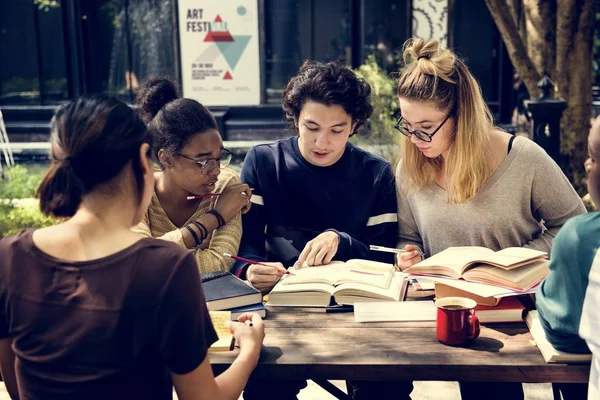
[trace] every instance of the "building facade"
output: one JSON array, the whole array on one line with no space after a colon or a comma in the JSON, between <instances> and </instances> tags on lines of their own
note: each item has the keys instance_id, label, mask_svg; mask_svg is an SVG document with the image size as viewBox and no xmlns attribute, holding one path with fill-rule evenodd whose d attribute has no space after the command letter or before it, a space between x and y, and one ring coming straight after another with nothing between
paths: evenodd
<instances>
[{"instance_id":1,"label":"building facade","mask_svg":"<svg viewBox=\"0 0 600 400\"><path fill-rule=\"evenodd\" d=\"M380 65L391 73L397 70L397 57L405 40L412 36L437 39L463 56L481 84L484 96L499 123L509 122L514 104L512 86L513 69L499 34L483 0L256 0L258 9L260 77L260 100L257 105L210 107L217 118L224 137L230 140L279 138L285 126L280 104L284 86L306 58L324 61L337 60L356 69L370 55L374 55ZM132 102L138 83L151 74L170 75L181 81L181 67L177 0L0 0L0 104L11 140L26 141L45 140L51 115L57 105L85 93L105 93ZM199 5L211 1L198 0Z\"/></svg>"}]
</instances>

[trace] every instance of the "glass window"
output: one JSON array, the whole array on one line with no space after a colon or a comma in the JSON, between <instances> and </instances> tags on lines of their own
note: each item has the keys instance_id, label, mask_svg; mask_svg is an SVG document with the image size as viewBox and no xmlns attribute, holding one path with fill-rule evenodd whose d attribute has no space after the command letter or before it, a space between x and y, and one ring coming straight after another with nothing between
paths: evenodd
<instances>
[{"instance_id":1,"label":"glass window","mask_svg":"<svg viewBox=\"0 0 600 400\"><path fill-rule=\"evenodd\" d=\"M351 0L330 0L326 1L306 0L265 0L265 66L266 98L269 103L279 103L282 97L283 89L290 78L296 74L304 59L315 59L321 61L337 60L350 65L352 55L351 48Z\"/></svg>"},{"instance_id":2,"label":"glass window","mask_svg":"<svg viewBox=\"0 0 600 400\"><path fill-rule=\"evenodd\" d=\"M85 3L84 28L88 36L88 44L86 54L90 88L93 92L102 92L118 96L125 100L131 101L140 82L150 75L168 75L176 78L178 63L175 56L176 40L174 12L174 0L99 0Z\"/></svg>"},{"instance_id":3,"label":"glass window","mask_svg":"<svg viewBox=\"0 0 600 400\"><path fill-rule=\"evenodd\" d=\"M398 71L397 61L403 44L410 37L409 0L400 1L390 0L369 0L365 5L365 27L364 50L365 56L373 54L381 67L390 72Z\"/></svg>"},{"instance_id":4,"label":"glass window","mask_svg":"<svg viewBox=\"0 0 600 400\"><path fill-rule=\"evenodd\" d=\"M0 104L51 104L66 100L68 96L67 82L64 47L62 12L59 1L42 8L38 7L33 0L0 0L0 61Z\"/></svg>"}]
</instances>

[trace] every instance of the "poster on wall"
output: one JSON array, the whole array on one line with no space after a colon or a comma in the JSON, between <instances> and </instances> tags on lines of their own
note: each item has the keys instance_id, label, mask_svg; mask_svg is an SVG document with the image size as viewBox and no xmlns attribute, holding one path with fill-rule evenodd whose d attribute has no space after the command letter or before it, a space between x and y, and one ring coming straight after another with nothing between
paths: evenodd
<instances>
[{"instance_id":1,"label":"poster on wall","mask_svg":"<svg viewBox=\"0 0 600 400\"><path fill-rule=\"evenodd\" d=\"M257 0L232 0L225 1L203 0L178 0L178 8L183 96L197 100L208 106L256 105L260 103L260 72L258 30L258 13Z\"/></svg>"}]
</instances>

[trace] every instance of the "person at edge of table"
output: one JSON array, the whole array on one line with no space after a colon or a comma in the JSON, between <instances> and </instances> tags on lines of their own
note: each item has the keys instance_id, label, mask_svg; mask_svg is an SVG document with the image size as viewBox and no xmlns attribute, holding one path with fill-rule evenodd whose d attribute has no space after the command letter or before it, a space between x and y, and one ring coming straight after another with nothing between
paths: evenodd
<instances>
[{"instance_id":1,"label":"person at edge of table","mask_svg":"<svg viewBox=\"0 0 600 400\"><path fill-rule=\"evenodd\" d=\"M173 243L144 237L131 231L131 227L140 221L151 199L154 183L150 154L151 137L137 113L123 102L109 97L84 97L59 107L52 122L52 163L37 191L42 213L68 219L51 227L26 231L0 241L0 372L12 399L144 399L171 400L174 383L179 399L237 399L257 363L264 334L263 322L258 315L248 313L229 325L242 348L229 369L215 379L207 354L208 348L217 338L206 307L196 261L192 254Z\"/></svg>"},{"instance_id":2,"label":"person at edge of table","mask_svg":"<svg viewBox=\"0 0 600 400\"><path fill-rule=\"evenodd\" d=\"M150 205L141 222L133 230L148 237L154 237L177 243L182 247L192 250L202 273L230 270L234 261L223 253L237 254L242 233L241 214L250 209L250 198L252 194L248 185L240 183L237 173L228 167L232 154L225 149L214 118L207 108L195 100L179 97L177 85L171 78L151 77L142 84L137 93L136 104L154 139L153 153L162 171L154 173L156 181ZM195 195L194 199L187 198Z\"/></svg>"},{"instance_id":3,"label":"person at edge of table","mask_svg":"<svg viewBox=\"0 0 600 400\"><path fill-rule=\"evenodd\" d=\"M591 351L593 355L588 394L589 399L596 399L600 398L600 273L600 212L591 212L572 219L566 223L555 239L549 267L550 271L536 295L536 306L548 341L558 350L573 353L587 353ZM589 157L584 165L588 173L587 186L595 206L600 204L600 118L596 118L590 131L588 139L588 147ZM579 398L584 398L583 392Z\"/></svg>"},{"instance_id":4,"label":"person at edge of table","mask_svg":"<svg viewBox=\"0 0 600 400\"><path fill-rule=\"evenodd\" d=\"M334 260L344 261L355 258L369 259L393 263L393 254L369 251L369 245L395 246L398 233L394 175L390 163L351 144L348 140L371 115L373 108L370 102L371 89L369 84L356 76L354 72L340 64L305 61L298 74L288 82L283 95L283 107L288 121L298 135L266 145L256 146L249 151L242 167L241 180L253 188L252 209L243 216L243 233L240 248L240 256L268 265L251 265L241 262L234 264L233 271L262 291L269 291L277 282L286 268L295 265L322 265ZM244 392L244 399L295 399L299 390L307 385L304 381L266 380L251 379ZM355 400L379 395L383 398L407 398L412 388L412 383L388 385L384 382L351 382Z\"/></svg>"},{"instance_id":5,"label":"person at edge of table","mask_svg":"<svg viewBox=\"0 0 600 400\"><path fill-rule=\"evenodd\" d=\"M508 247L529 247L550 253L553 238L567 220L586 211L582 201L555 162L538 145L526 138L512 136L494 127L492 116L482 96L479 85L463 61L451 51L440 47L437 41L411 39L404 46L403 56L406 66L399 79L397 89L401 114L396 127L404 135L401 158L396 173L397 180L400 240L397 247L410 251L398 256L398 267L405 269L421 260L420 251L429 257L449 247L458 246L483 246L495 251ZM463 399L479 398L483 392L488 398L523 399L521 384L474 383L459 383Z\"/></svg>"}]
</instances>

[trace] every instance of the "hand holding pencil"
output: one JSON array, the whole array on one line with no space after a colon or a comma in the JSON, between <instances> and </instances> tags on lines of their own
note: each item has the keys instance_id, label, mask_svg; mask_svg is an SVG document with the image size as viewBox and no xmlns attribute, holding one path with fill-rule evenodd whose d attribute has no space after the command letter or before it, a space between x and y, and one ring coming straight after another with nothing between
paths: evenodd
<instances>
[{"instance_id":1,"label":"hand holding pencil","mask_svg":"<svg viewBox=\"0 0 600 400\"><path fill-rule=\"evenodd\" d=\"M396 254L396 264L402 271L417 263L421 261L425 258L423 253L418 246L411 245L406 245L404 249L400 249L390 248L379 246L371 245L370 250L389 252Z\"/></svg>"},{"instance_id":2,"label":"hand holding pencil","mask_svg":"<svg viewBox=\"0 0 600 400\"><path fill-rule=\"evenodd\" d=\"M294 275L284 267L282 263L278 262L259 262L226 253L224 255L249 264L246 273L247 280L257 289L263 292L266 292L273 288L283 275Z\"/></svg>"}]
</instances>

